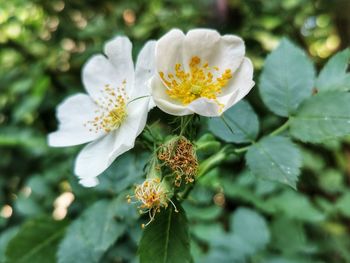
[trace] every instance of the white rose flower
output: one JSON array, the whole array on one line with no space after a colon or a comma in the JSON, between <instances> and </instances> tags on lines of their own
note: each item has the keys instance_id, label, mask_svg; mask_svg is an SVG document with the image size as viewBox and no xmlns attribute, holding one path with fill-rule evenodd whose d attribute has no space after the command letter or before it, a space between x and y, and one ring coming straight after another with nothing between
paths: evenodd
<instances>
[{"instance_id":1,"label":"white rose flower","mask_svg":"<svg viewBox=\"0 0 350 263\"><path fill-rule=\"evenodd\" d=\"M150 95L147 85L148 81L154 73L154 57L155 41L148 42L141 51L138 57L135 71L132 56L132 45L129 39L125 37L118 37L106 43L104 50L105 55L95 55L85 65L82 73L83 83L88 94L77 94L67 98L57 107L57 117L59 121L59 130L48 135L49 146L62 147L76 145L91 142L80 151L75 163L75 173L80 179L80 183L88 188L98 184L97 176L103 172L116 158L133 147L136 139L145 126L150 103Z\"/></svg>"},{"instance_id":2,"label":"white rose flower","mask_svg":"<svg viewBox=\"0 0 350 263\"><path fill-rule=\"evenodd\" d=\"M254 85L253 76L253 66L250 60L245 56L245 47L242 39L233 35L227 35L221 36L217 31L206 29L200 29L190 30L186 35L181 31L174 28L157 41L156 48L156 57L155 59L156 73L150 84L151 85L153 100L158 107L165 112L174 115L181 116L195 113L206 117L218 116L246 96Z\"/></svg>"}]
</instances>

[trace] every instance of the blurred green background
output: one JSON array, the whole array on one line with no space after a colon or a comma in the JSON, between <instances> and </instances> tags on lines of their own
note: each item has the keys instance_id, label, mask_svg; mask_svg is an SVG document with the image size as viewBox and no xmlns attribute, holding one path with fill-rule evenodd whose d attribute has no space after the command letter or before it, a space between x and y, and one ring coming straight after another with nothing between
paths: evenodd
<instances>
[{"instance_id":1,"label":"blurred green background","mask_svg":"<svg viewBox=\"0 0 350 263\"><path fill-rule=\"evenodd\" d=\"M134 56L147 40L158 38L170 29L176 27L185 31L197 27L214 28L221 32L240 35L245 41L247 53L255 65L255 80L258 84L258 77L266 55L275 48L281 38L286 36L303 48L316 63L319 68L336 52L350 45L350 0L344 0L200 0L195 1L181 0L166 1L154 0L117 1L93 0L51 0L0 0L0 227L0 263L4 256L5 244L18 225L39 215L52 215L57 219L67 218L74 219L95 200L111 195L108 191L84 189L78 185L72 173L74 157L80 147L56 149L49 148L46 143L47 134L56 129L55 107L68 95L83 91L80 77L82 65L93 54L101 52L104 42L118 34L129 36L134 45ZM218 210L201 210L197 207L189 209L189 218L195 222L224 222L239 205L249 206L265 215L271 234L271 242L262 254L275 255L286 255L287 260L298 262L350 262L350 179L350 148L346 142L336 141L325 145L303 149L305 167L299 184L297 193L279 186L254 181L247 173L238 174L232 171L232 166L225 172L231 181L225 183L230 189L220 187L219 171L214 171L210 181L203 183L203 188L210 192L208 204ZM261 103L256 88L248 98L263 121L263 130L276 121ZM100 262L129 262L131 257L118 254ZM279 204L278 213L271 212L265 202L268 197ZM201 223L195 233L216 233L213 229L206 229ZM135 245L129 245L130 254L135 255ZM251 262L259 262L259 256L251 255ZM193 245L194 254L201 254L200 249ZM237 163L234 169L240 170L243 163ZM197 236L201 244L209 241ZM292 261L273 261L287 263Z\"/></svg>"}]
</instances>

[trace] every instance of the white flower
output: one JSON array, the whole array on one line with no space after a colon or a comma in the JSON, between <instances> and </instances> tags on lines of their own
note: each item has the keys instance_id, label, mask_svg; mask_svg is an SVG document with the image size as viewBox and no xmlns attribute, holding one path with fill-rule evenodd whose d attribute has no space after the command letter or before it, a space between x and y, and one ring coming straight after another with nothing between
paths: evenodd
<instances>
[{"instance_id":1,"label":"white flower","mask_svg":"<svg viewBox=\"0 0 350 263\"><path fill-rule=\"evenodd\" d=\"M155 41L148 42L141 51L138 57L135 71L131 53L132 45L127 37L118 37L106 43L104 50L105 55L95 55L84 66L82 75L83 83L88 94L77 94L68 98L57 107L57 117L59 121L59 130L49 135L49 145L59 147L76 145L91 142L80 151L75 163L75 173L80 179L81 184L88 187L94 186L98 184L97 176L103 172L116 158L133 147L136 139L145 126L150 102L150 96L147 82L154 73L154 55Z\"/></svg>"},{"instance_id":2,"label":"white flower","mask_svg":"<svg viewBox=\"0 0 350 263\"><path fill-rule=\"evenodd\" d=\"M205 116L219 116L226 110L243 98L251 89L254 85L253 76L253 66L250 60L245 56L245 47L242 39L233 35L226 35L222 36L217 32L213 30L201 29L190 30L186 35L181 31L177 29L173 29L157 41L156 48L156 73L151 82L152 95L155 103L160 109L170 114L181 116L195 113Z\"/></svg>"}]
</instances>

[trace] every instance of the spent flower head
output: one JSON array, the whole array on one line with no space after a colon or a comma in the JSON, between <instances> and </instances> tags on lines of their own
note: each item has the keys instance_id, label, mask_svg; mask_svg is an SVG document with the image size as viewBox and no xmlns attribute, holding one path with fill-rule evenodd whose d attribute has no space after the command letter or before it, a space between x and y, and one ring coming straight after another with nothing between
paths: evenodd
<instances>
[{"instance_id":1,"label":"spent flower head","mask_svg":"<svg viewBox=\"0 0 350 263\"><path fill-rule=\"evenodd\" d=\"M158 156L159 160L163 161L165 165L169 167L173 171L175 175L175 179L174 181L176 186L180 186L183 180L184 180L186 184L193 183L197 174L198 170L198 162L196 152L193 145L189 140L182 136L178 137L176 136L170 140L165 144L161 146L158 152Z\"/></svg>"}]
</instances>

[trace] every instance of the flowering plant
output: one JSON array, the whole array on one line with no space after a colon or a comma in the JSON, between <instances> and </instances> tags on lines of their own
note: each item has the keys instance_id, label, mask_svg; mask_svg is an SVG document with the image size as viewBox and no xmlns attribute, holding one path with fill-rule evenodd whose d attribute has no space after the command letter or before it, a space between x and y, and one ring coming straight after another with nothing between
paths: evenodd
<instances>
[{"instance_id":1,"label":"flowering plant","mask_svg":"<svg viewBox=\"0 0 350 263\"><path fill-rule=\"evenodd\" d=\"M249 103L242 100L254 86L253 75L253 66L249 58L245 57L245 47L242 39L233 35L220 36L217 31L206 29L194 29L186 33L174 28L157 41L148 42L140 52L134 71L131 55L131 43L126 37L118 37L105 44L105 56L99 55L90 58L83 70L83 82L89 95L79 94L68 98L58 107L57 116L60 122L59 130L49 135L49 143L53 146L68 146L92 141L78 155L75 166L75 172L82 185L92 187L98 184L96 177L102 173L121 155L132 148L138 135L143 134L139 139L149 156L142 173L145 177L137 179L133 189L126 188L125 200L130 204L135 204L141 215L147 213L148 221L141 224L144 229L139 247L140 262L191 262L188 222L182 204L200 181L217 166L229 158L240 158L244 155L248 168L254 176L288 185L296 189L302 161L299 148L292 140L308 143L318 143L350 134L349 86L317 85L314 67L305 54L287 39L282 40L278 48L267 58L260 80L260 95L266 106L276 115L286 119L282 125L268 134L260 132L258 117ZM146 125L147 114L155 105L161 110L173 116L172 129L164 133L157 121ZM324 79L332 73L332 60L321 72L317 80ZM349 56L347 50L335 57ZM243 210L243 216L256 217ZM264 233L264 243L270 237ZM240 257L245 258L244 252Z\"/></svg>"}]
</instances>

